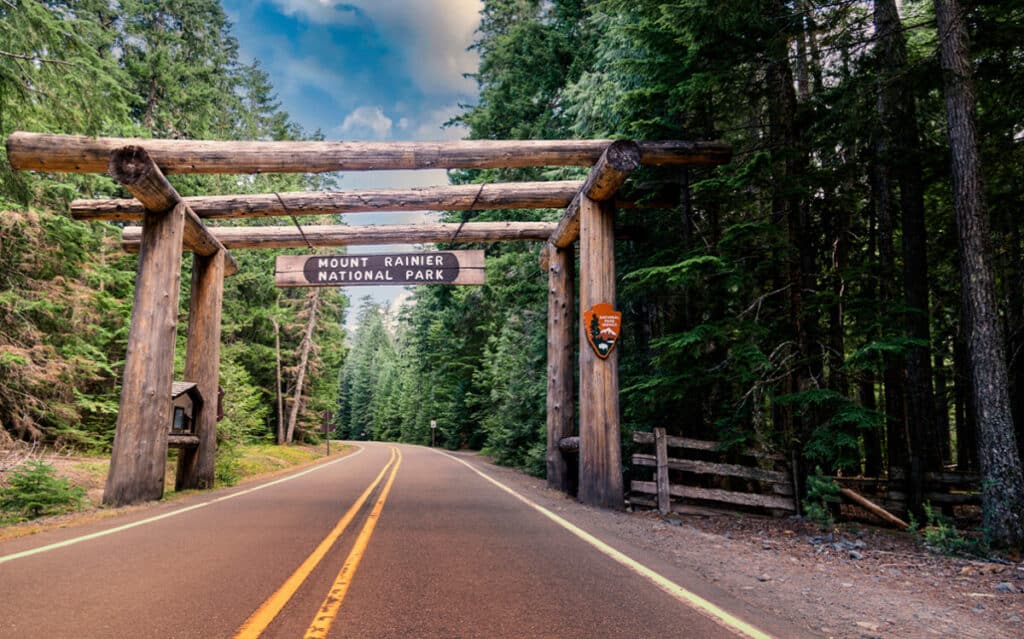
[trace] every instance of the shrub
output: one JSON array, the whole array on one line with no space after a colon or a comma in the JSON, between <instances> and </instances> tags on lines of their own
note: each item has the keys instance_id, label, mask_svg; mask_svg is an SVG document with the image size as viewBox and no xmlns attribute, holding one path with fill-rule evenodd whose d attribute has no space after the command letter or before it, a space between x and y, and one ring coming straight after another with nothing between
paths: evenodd
<instances>
[{"instance_id":1,"label":"shrub","mask_svg":"<svg viewBox=\"0 0 1024 639\"><path fill-rule=\"evenodd\" d=\"M57 477L53 465L36 460L28 462L11 473L8 485L0 489L0 512L8 514L10 519L18 521L75 510L81 507L85 497L85 488L70 485L67 479Z\"/></svg>"},{"instance_id":2,"label":"shrub","mask_svg":"<svg viewBox=\"0 0 1024 639\"><path fill-rule=\"evenodd\" d=\"M926 548L937 554L986 558L989 554L989 550L986 540L962 535L952 522L940 513L935 511L929 502L925 502L924 509L927 525L923 530L923 541Z\"/></svg>"},{"instance_id":3,"label":"shrub","mask_svg":"<svg viewBox=\"0 0 1024 639\"><path fill-rule=\"evenodd\" d=\"M818 467L815 474L807 476L807 496L803 503L805 515L809 519L817 523L823 530L831 527L834 523L831 504L839 503L839 487L833 479L823 475L822 470Z\"/></svg>"}]
</instances>

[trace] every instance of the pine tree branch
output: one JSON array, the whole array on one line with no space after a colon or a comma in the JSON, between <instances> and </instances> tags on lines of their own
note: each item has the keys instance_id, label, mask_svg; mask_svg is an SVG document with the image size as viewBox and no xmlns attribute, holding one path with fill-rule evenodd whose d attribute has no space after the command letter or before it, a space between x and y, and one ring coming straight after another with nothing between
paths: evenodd
<instances>
[{"instance_id":1,"label":"pine tree branch","mask_svg":"<svg viewBox=\"0 0 1024 639\"><path fill-rule=\"evenodd\" d=\"M0 56L4 56L10 58L42 63L55 64L69 66L76 66L76 63L68 61L50 58L44 58L36 56L21 54L0 50Z\"/></svg>"}]
</instances>

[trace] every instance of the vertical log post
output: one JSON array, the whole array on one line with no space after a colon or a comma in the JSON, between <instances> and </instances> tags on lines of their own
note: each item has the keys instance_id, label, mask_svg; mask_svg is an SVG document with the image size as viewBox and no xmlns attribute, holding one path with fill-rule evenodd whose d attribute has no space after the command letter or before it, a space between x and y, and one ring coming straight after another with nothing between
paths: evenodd
<instances>
[{"instance_id":1,"label":"vertical log post","mask_svg":"<svg viewBox=\"0 0 1024 639\"><path fill-rule=\"evenodd\" d=\"M580 397L579 402L580 424L580 460L578 497L585 504L614 509L622 509L624 505L619 412L618 351L614 349L606 359L600 359L591 348L586 337L586 329L580 321L579 334ZM580 196L580 313L599 303L615 304L614 209L612 204L593 200L585 195Z\"/></svg>"},{"instance_id":2,"label":"vertical log post","mask_svg":"<svg viewBox=\"0 0 1024 639\"><path fill-rule=\"evenodd\" d=\"M559 447L559 442L563 438L572 436L575 424L574 403L574 369L572 360L574 348L573 334L575 297L574 292L574 247L560 248L547 244L544 249L549 255L548 262L549 296L548 300L547 383L547 483L550 488L569 493L572 489L572 481L565 454Z\"/></svg>"},{"instance_id":3,"label":"vertical log post","mask_svg":"<svg viewBox=\"0 0 1024 639\"><path fill-rule=\"evenodd\" d=\"M632 171L640 165L640 149L635 142L620 140L609 145L591 171L580 192L549 241L560 246L572 241L578 223L580 245L580 314L601 302L615 306L614 209L612 199ZM614 349L606 359L601 359L591 350L586 336L587 328L580 322L579 330L580 402L580 424L579 499L586 504L615 509L624 508L619 406L618 353Z\"/></svg>"},{"instance_id":4,"label":"vertical log post","mask_svg":"<svg viewBox=\"0 0 1024 639\"><path fill-rule=\"evenodd\" d=\"M103 499L104 504L117 506L159 499L163 496L168 434L172 415L171 394L181 266L181 255L186 207L180 204L165 212L147 212L143 222L143 233L136 280L132 316L127 346L120 404L109 473L106 482Z\"/></svg>"},{"instance_id":5,"label":"vertical log post","mask_svg":"<svg viewBox=\"0 0 1024 639\"><path fill-rule=\"evenodd\" d=\"M670 488L668 468L668 452L666 430L664 427L656 427L654 430L656 465L656 478L658 509L661 514L667 514L670 510Z\"/></svg>"},{"instance_id":6,"label":"vertical log post","mask_svg":"<svg viewBox=\"0 0 1024 639\"><path fill-rule=\"evenodd\" d=\"M186 380L196 383L204 400L194 422L195 433L199 438L199 445L194 448L182 448L179 452L176 480L176 490L209 488L213 486L215 470L217 411L221 326L225 254L222 249L209 256L194 255L188 335L184 376Z\"/></svg>"}]
</instances>

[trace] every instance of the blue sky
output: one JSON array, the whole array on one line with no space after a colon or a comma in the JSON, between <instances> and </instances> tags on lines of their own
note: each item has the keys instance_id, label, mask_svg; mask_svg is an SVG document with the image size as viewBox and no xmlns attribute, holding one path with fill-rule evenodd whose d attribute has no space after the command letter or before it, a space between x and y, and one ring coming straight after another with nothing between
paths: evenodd
<instances>
[{"instance_id":1,"label":"blue sky","mask_svg":"<svg viewBox=\"0 0 1024 639\"><path fill-rule=\"evenodd\" d=\"M328 140L446 140L463 138L465 131L458 127L442 128L443 124L459 112L458 104L475 101L476 83L464 75L477 71L477 55L469 49L480 21L481 0L239 0L221 0L245 60L257 59L269 76L284 110L309 132L319 129ZM338 188L398 188L448 183L444 170L355 173L344 174ZM353 214L344 216L348 224L416 223L429 219L429 215L413 213L392 214ZM346 290L355 303L366 294L381 302L401 297L402 289L391 287L353 287ZM408 246L350 247L350 254L410 250Z\"/></svg>"},{"instance_id":2,"label":"blue sky","mask_svg":"<svg viewBox=\"0 0 1024 639\"><path fill-rule=\"evenodd\" d=\"M320 129L328 139L417 140L457 139L463 135L458 129L442 130L441 125L458 111L457 104L475 99L475 83L463 75L477 70L476 54L468 50L479 22L480 0L353 0L344 3L327 0L223 0L223 4L240 42L242 58L257 59L268 72L286 111L308 130Z\"/></svg>"}]
</instances>

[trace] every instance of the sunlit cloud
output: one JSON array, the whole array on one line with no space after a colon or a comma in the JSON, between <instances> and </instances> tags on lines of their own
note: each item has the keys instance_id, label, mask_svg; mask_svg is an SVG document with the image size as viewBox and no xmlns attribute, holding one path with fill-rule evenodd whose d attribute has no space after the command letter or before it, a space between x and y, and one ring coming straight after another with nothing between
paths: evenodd
<instances>
[{"instance_id":1,"label":"sunlit cloud","mask_svg":"<svg viewBox=\"0 0 1024 639\"><path fill-rule=\"evenodd\" d=\"M391 136L393 120L384 114L383 110L379 107L371 106L360 106L345 117L338 130L342 134L348 137L359 139L373 139L382 140Z\"/></svg>"},{"instance_id":2,"label":"sunlit cloud","mask_svg":"<svg viewBox=\"0 0 1024 639\"><path fill-rule=\"evenodd\" d=\"M468 50L480 22L481 0L353 0L344 3L330 0L263 0L270 2L286 15L300 17L318 24L346 26L371 26L386 41L395 46L410 72L411 79L425 92L455 91L469 94L475 89L474 82L463 74L476 72L478 62L476 52Z\"/></svg>"}]
</instances>

